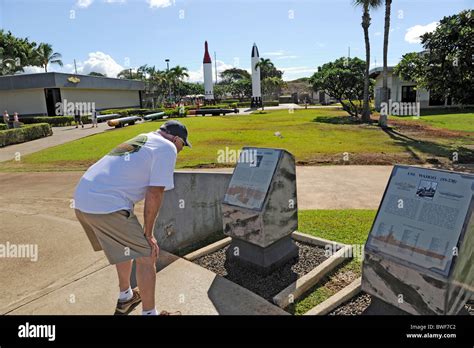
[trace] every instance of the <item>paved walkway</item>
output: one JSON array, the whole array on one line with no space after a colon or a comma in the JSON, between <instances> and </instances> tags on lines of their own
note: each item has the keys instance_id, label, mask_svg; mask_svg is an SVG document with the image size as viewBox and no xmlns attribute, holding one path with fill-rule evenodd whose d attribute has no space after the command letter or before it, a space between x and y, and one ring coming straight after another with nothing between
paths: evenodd
<instances>
[{"instance_id":1,"label":"paved walkway","mask_svg":"<svg viewBox=\"0 0 474 348\"><path fill-rule=\"evenodd\" d=\"M106 123L98 123L98 128L93 128L89 125L85 125L85 128L80 128L76 129L74 126L60 127L53 127L53 135L51 136L23 143L0 148L0 162L15 159L16 154L18 153L22 156L45 149L50 147L55 146L78 139L102 132L105 130L110 130L114 128L108 127Z\"/></svg>"},{"instance_id":2,"label":"paved walkway","mask_svg":"<svg viewBox=\"0 0 474 348\"><path fill-rule=\"evenodd\" d=\"M114 305L116 290L115 270L109 266L103 254L94 252L75 217L71 204L74 188L82 174L81 172L43 172L39 173L0 173L0 243L37 245L39 258L0 258L0 315L5 313L26 314L108 314ZM159 273L157 290L159 301L158 305L167 310L179 310L187 314L231 314L282 313L247 292L203 269L196 270L195 266L179 260ZM391 170L391 166L331 166L327 167L297 167L298 203L300 209L318 209L377 208ZM143 203L136 206L137 215L141 220ZM219 169L213 171L230 172L233 169ZM184 304L180 299L179 294L184 294Z\"/></svg>"}]
</instances>

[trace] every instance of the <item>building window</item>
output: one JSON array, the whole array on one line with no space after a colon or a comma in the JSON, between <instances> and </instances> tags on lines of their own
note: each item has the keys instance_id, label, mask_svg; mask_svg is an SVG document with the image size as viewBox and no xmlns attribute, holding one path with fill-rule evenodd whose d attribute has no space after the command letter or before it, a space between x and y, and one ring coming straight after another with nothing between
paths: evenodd
<instances>
[{"instance_id":1,"label":"building window","mask_svg":"<svg viewBox=\"0 0 474 348\"><path fill-rule=\"evenodd\" d=\"M416 102L416 93L415 86L402 86L402 100L400 101L410 103Z\"/></svg>"}]
</instances>

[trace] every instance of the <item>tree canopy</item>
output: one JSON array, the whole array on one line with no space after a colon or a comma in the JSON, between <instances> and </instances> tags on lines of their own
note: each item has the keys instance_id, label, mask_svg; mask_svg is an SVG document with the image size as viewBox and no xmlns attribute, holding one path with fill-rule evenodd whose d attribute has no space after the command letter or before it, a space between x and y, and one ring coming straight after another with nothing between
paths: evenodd
<instances>
[{"instance_id":1,"label":"tree canopy","mask_svg":"<svg viewBox=\"0 0 474 348\"><path fill-rule=\"evenodd\" d=\"M360 102L363 98L364 94L365 62L358 58L349 58L343 57L331 62L327 63L317 69L319 70L309 79L315 91L324 91L330 96L340 102L344 110L352 116L360 119L362 110L362 103ZM374 81L370 79L370 92L373 92Z\"/></svg>"},{"instance_id":2,"label":"tree canopy","mask_svg":"<svg viewBox=\"0 0 474 348\"><path fill-rule=\"evenodd\" d=\"M60 53L54 51L51 45L46 43L40 43L39 45L35 42L31 41L27 38L21 38L15 37L10 31L6 32L0 28L0 75L14 74L15 73L24 71L24 67L29 66L36 66L43 67L47 71L48 64L57 64L62 66L61 55Z\"/></svg>"},{"instance_id":3,"label":"tree canopy","mask_svg":"<svg viewBox=\"0 0 474 348\"><path fill-rule=\"evenodd\" d=\"M467 10L455 15L444 17L434 31L421 36L421 43L426 51L419 53L406 53L395 69L395 73L405 80L411 80L416 82L418 86L429 90L432 95L441 98L451 96L456 103L467 104L474 103L474 16L474 10Z\"/></svg>"}]
</instances>

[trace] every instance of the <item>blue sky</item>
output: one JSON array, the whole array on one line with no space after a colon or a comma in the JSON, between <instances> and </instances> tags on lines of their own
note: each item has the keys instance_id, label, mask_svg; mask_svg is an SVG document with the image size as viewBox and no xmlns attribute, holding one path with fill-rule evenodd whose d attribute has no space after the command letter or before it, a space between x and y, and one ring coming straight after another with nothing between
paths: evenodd
<instances>
[{"instance_id":1,"label":"blue sky","mask_svg":"<svg viewBox=\"0 0 474 348\"><path fill-rule=\"evenodd\" d=\"M94 71L106 73L111 77L123 68L133 68L143 64L154 65L162 70L166 68L165 58L169 58L172 66L178 64L189 68L192 81L202 80L203 41L208 40L212 58L217 53L218 71L234 66L247 69L250 65L250 55L253 42L257 43L261 56L272 59L276 66L284 71L285 80L311 75L319 65L347 54L350 45L352 56L365 57L363 34L361 26L361 9L355 8L350 0L295 0L291 1L271 0L0 0L0 26L17 36L28 37L33 41L51 43L55 51L62 53L65 66L61 68L52 66L49 70L73 72L73 59L77 60L79 74ZM472 7L473 0L393 0L391 30L389 53L389 65L396 64L404 53L422 49L415 37L428 30L432 30L441 18ZM380 66L382 62L383 27L384 12L381 8L372 12L372 24L370 28L372 55L372 66ZM32 68L28 72L38 71Z\"/></svg>"}]
</instances>

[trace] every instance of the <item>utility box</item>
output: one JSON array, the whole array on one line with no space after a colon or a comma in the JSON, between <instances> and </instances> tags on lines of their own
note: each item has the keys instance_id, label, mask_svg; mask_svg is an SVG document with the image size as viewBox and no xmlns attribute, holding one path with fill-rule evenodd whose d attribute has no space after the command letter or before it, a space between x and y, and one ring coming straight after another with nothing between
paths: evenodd
<instances>
[{"instance_id":1,"label":"utility box","mask_svg":"<svg viewBox=\"0 0 474 348\"><path fill-rule=\"evenodd\" d=\"M292 232L298 229L298 220L295 161L294 156L285 150L279 149L244 147L241 153L222 204L224 233L232 238L232 242L227 250L227 259L233 259L262 273L267 274L284 264L293 258L298 257L298 249L291 237Z\"/></svg>"}]
</instances>

